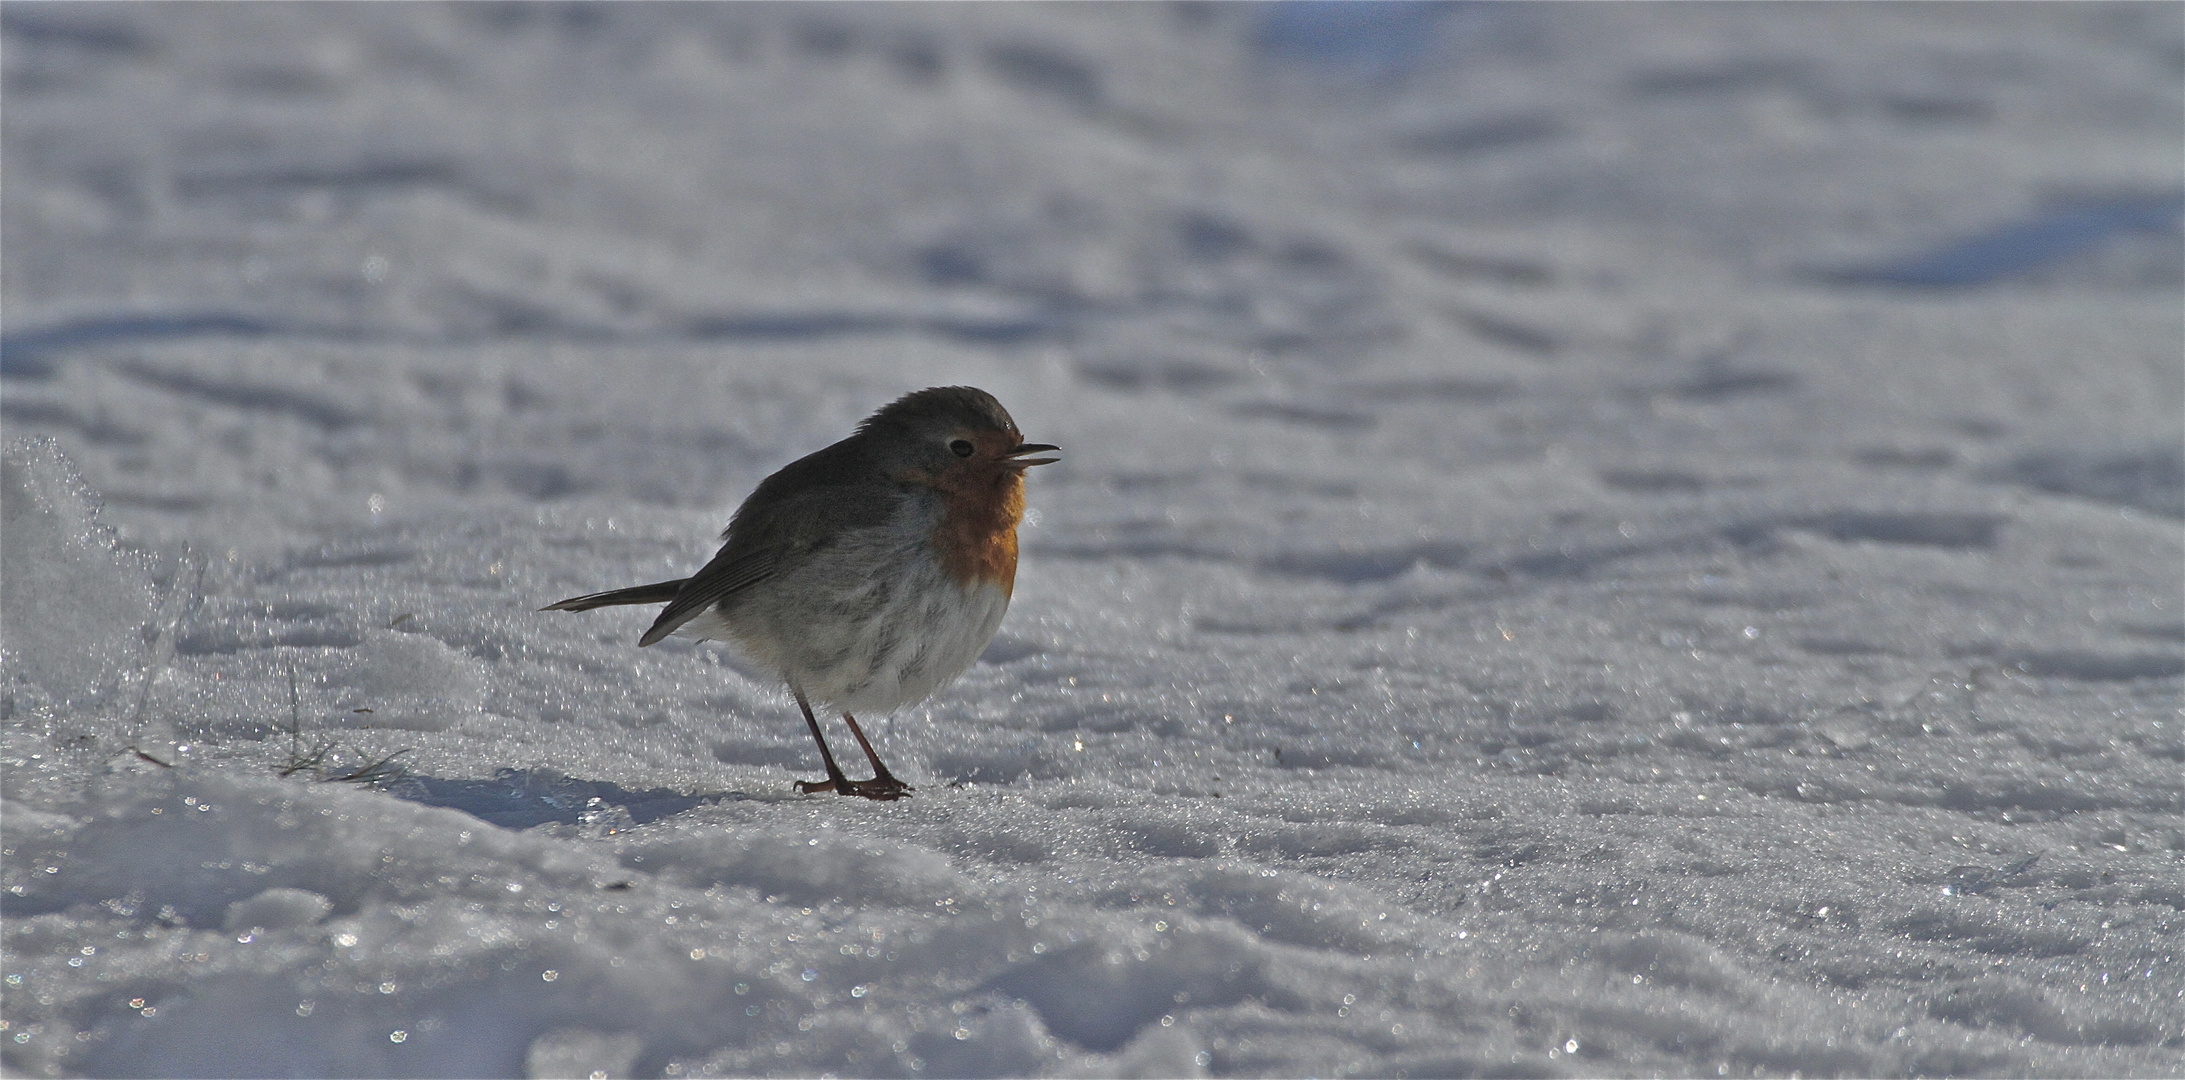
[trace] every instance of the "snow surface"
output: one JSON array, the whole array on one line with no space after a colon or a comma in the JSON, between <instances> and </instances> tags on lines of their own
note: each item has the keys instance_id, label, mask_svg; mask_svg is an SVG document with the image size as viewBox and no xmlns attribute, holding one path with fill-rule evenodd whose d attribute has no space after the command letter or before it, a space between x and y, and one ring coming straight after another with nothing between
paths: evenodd
<instances>
[{"instance_id":1,"label":"snow surface","mask_svg":"<svg viewBox=\"0 0 2185 1080\"><path fill-rule=\"evenodd\" d=\"M11 3L5 21L4 948L0 1060L12 1075L2179 1075L2185 1066L2185 321L2179 221L2185 7L2139 6L84 6ZM1066 459L1033 475L1015 607L980 664L927 704L869 725L917 797L892 805L792 793L817 760L787 695L688 641L635 649L648 612L537 613L561 596L690 572L750 486L909 388L978 384Z\"/></svg>"}]
</instances>

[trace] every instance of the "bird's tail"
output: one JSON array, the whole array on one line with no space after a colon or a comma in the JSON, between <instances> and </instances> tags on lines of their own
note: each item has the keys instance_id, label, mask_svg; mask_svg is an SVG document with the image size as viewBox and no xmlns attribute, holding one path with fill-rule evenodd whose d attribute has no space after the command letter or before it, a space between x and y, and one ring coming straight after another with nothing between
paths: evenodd
<instances>
[{"instance_id":1,"label":"bird's tail","mask_svg":"<svg viewBox=\"0 0 2185 1080\"><path fill-rule=\"evenodd\" d=\"M688 578L661 582L590 594L569 598L547 606L538 610L582 611L609 606L666 603L676 598Z\"/></svg>"}]
</instances>

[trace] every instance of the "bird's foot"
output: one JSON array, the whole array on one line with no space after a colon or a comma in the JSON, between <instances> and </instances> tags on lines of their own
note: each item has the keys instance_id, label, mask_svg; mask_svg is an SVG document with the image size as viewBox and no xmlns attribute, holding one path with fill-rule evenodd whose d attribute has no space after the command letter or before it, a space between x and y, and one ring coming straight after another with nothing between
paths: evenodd
<instances>
[{"instance_id":1,"label":"bird's foot","mask_svg":"<svg viewBox=\"0 0 2185 1080\"><path fill-rule=\"evenodd\" d=\"M913 787L891 776L880 776L868 781L854 781L844 778L816 781L798 781L795 786L799 794L833 792L837 794L859 796L878 801L891 801L905 797L915 791Z\"/></svg>"},{"instance_id":2,"label":"bird's foot","mask_svg":"<svg viewBox=\"0 0 2185 1080\"><path fill-rule=\"evenodd\" d=\"M883 773L871 780L862 782L851 782L851 793L878 801L891 801L909 796L915 788L892 776Z\"/></svg>"}]
</instances>

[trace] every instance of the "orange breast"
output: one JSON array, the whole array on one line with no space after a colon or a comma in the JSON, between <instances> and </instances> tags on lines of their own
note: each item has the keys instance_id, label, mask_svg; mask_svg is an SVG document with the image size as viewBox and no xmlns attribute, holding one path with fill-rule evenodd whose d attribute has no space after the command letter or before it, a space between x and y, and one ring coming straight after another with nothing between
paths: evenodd
<instances>
[{"instance_id":1,"label":"orange breast","mask_svg":"<svg viewBox=\"0 0 2185 1080\"><path fill-rule=\"evenodd\" d=\"M955 482L935 485L945 496L945 507L933 539L944 569L961 585L996 584L1007 594L1012 592L1018 552L1016 530L1024 510L1023 478L1019 471L1005 468L985 475L962 475L949 478Z\"/></svg>"}]
</instances>

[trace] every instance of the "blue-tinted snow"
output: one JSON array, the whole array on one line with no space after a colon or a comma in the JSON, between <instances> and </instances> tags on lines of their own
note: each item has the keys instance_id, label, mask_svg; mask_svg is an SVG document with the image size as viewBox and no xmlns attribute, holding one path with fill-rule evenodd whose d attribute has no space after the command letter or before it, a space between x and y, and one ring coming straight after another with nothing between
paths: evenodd
<instances>
[{"instance_id":1,"label":"blue-tinted snow","mask_svg":"<svg viewBox=\"0 0 2185 1080\"><path fill-rule=\"evenodd\" d=\"M7 5L4 28L4 714L0 1060L12 1075L2174 1075L2185 1071L2185 477L2177 188L2185 18L2175 6L449 6ZM869 725L917 797L889 806L793 794L816 756L786 697L707 645L634 646L642 612L537 613L571 593L687 573L752 484L910 387L981 384L1066 460L1034 475L1015 607L983 661L930 703Z\"/></svg>"},{"instance_id":2,"label":"blue-tinted snow","mask_svg":"<svg viewBox=\"0 0 2185 1080\"><path fill-rule=\"evenodd\" d=\"M2177 234L2185 223L2185 197L2143 195L2070 202L2050 208L2033 217L1894 262L1839 272L1835 277L1845 282L1935 288L1975 286L2029 274L2094 250L2134 233L2161 235ZM2164 253L2163 269L2174 269L2178 259L2175 249Z\"/></svg>"}]
</instances>

